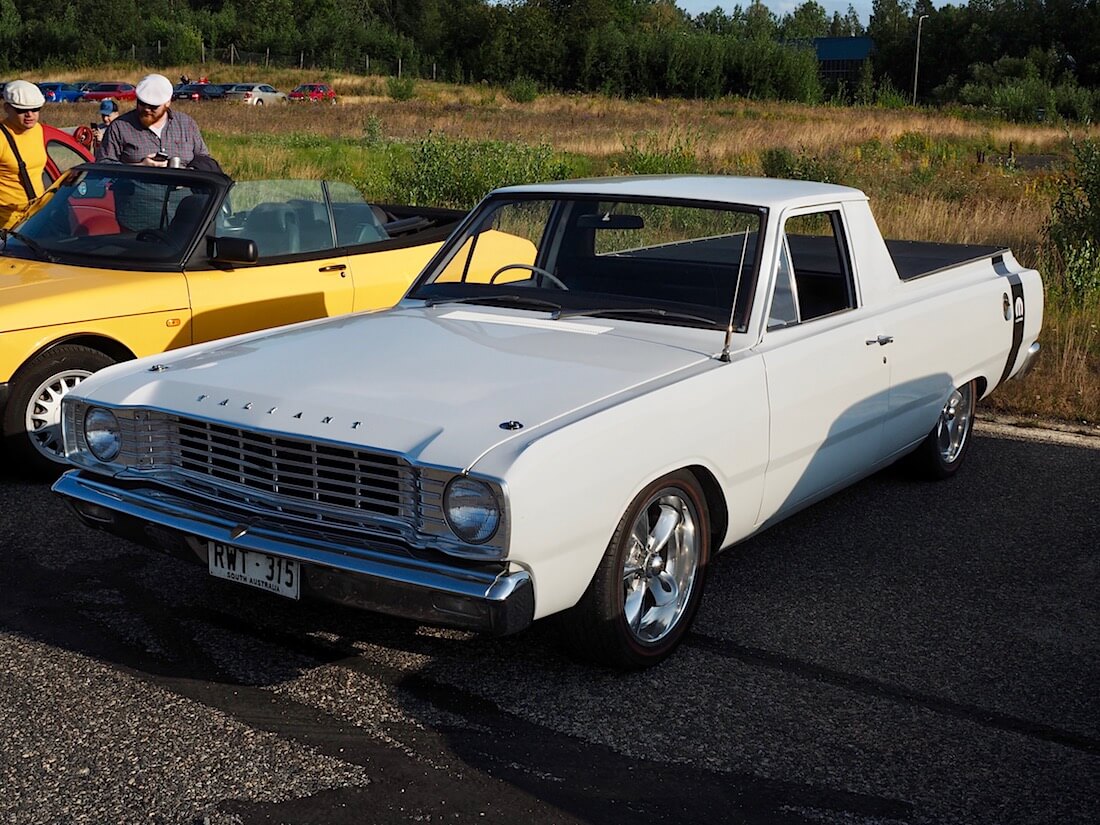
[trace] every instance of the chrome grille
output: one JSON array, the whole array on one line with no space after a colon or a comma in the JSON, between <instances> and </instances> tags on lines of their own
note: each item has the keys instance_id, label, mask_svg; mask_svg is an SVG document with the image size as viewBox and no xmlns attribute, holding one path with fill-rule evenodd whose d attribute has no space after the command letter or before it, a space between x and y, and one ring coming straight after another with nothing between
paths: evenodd
<instances>
[{"instance_id":1,"label":"chrome grille","mask_svg":"<svg viewBox=\"0 0 1100 825\"><path fill-rule=\"evenodd\" d=\"M146 478L180 492L197 496L206 504L219 503L243 510L241 517L250 523L271 516L286 529L302 529L313 535L349 535L348 531L404 542L415 547L430 547L458 557L481 560L505 558L510 534L506 517L493 540L476 546L458 541L450 530L443 511L444 490L457 473L454 469L416 466L400 456L374 450L259 431L137 407L112 407L117 417L123 446L115 461L105 464L91 457L82 423L91 404L75 397L63 403L63 425L73 464L99 470L112 469L125 479Z\"/></svg>"},{"instance_id":2,"label":"chrome grille","mask_svg":"<svg viewBox=\"0 0 1100 825\"><path fill-rule=\"evenodd\" d=\"M394 518L407 517L416 510L415 482L411 468L399 458L357 449L253 432L210 422L180 418L167 420L170 464L184 472L238 485L266 494L361 511Z\"/></svg>"},{"instance_id":3,"label":"chrome grille","mask_svg":"<svg viewBox=\"0 0 1100 825\"><path fill-rule=\"evenodd\" d=\"M145 409L117 410L124 446L118 458L120 464L151 475L171 486L262 512L277 513L331 526L365 528L409 538L416 533L419 519L418 472L399 456L344 445L312 441ZM68 406L66 424L80 451L88 450L82 429L75 421L82 420L88 405L81 403Z\"/></svg>"}]
</instances>

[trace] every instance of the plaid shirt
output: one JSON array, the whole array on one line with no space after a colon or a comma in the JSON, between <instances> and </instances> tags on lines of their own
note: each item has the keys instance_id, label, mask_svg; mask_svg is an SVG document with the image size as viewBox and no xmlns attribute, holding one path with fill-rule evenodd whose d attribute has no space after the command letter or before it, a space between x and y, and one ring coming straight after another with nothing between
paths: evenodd
<instances>
[{"instance_id":1,"label":"plaid shirt","mask_svg":"<svg viewBox=\"0 0 1100 825\"><path fill-rule=\"evenodd\" d=\"M184 167L197 155L211 155L201 135L197 123L187 114L173 112L169 107L167 111L168 119L159 138L156 133L142 125L136 110L129 111L115 119L107 128L95 156L98 162L139 163L149 155L162 152L170 157L179 157Z\"/></svg>"}]
</instances>

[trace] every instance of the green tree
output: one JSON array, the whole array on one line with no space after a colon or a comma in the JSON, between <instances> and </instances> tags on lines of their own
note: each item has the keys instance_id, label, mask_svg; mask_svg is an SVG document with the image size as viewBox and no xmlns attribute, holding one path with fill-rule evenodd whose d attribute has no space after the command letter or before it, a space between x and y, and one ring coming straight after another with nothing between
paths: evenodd
<instances>
[{"instance_id":1,"label":"green tree","mask_svg":"<svg viewBox=\"0 0 1100 825\"><path fill-rule=\"evenodd\" d=\"M765 6L761 0L753 0L752 4L744 11L745 25L745 35L751 39L772 40L776 38L778 27L775 15Z\"/></svg>"},{"instance_id":2,"label":"green tree","mask_svg":"<svg viewBox=\"0 0 1100 825\"><path fill-rule=\"evenodd\" d=\"M19 12L12 0L0 0L0 69L7 70L14 65L18 65L19 61L18 46L22 32L22 20Z\"/></svg>"},{"instance_id":3,"label":"green tree","mask_svg":"<svg viewBox=\"0 0 1100 825\"><path fill-rule=\"evenodd\" d=\"M781 38L787 41L808 41L814 38L826 36L829 30L828 18L824 7L813 0L806 0L791 13L783 17L779 27Z\"/></svg>"}]
</instances>

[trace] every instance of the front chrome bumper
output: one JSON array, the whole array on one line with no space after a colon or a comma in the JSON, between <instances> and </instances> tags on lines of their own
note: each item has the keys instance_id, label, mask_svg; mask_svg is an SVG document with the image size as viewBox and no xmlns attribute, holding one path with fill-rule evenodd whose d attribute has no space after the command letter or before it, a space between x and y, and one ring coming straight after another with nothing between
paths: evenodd
<instances>
[{"instance_id":1,"label":"front chrome bumper","mask_svg":"<svg viewBox=\"0 0 1100 825\"><path fill-rule=\"evenodd\" d=\"M86 524L148 547L206 565L206 540L298 560L301 567L301 595L419 621L504 635L524 629L533 621L535 593L530 575L525 570L510 570L506 563L479 563L417 557L398 547L341 544L338 535L311 535L280 530L278 523L251 524L241 533L242 521L229 512L215 513L182 495L150 483L103 478L79 469L66 472L53 486Z\"/></svg>"}]
</instances>

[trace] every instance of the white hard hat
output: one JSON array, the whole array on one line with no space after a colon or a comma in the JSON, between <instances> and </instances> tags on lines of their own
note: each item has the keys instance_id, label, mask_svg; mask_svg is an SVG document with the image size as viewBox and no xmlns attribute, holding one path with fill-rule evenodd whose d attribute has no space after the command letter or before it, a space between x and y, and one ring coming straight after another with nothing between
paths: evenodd
<instances>
[{"instance_id":1,"label":"white hard hat","mask_svg":"<svg viewBox=\"0 0 1100 825\"><path fill-rule=\"evenodd\" d=\"M160 74L151 74L142 78L136 86L136 96L139 101L154 106L160 106L167 103L172 99L173 87L168 78Z\"/></svg>"},{"instance_id":2,"label":"white hard hat","mask_svg":"<svg viewBox=\"0 0 1100 825\"><path fill-rule=\"evenodd\" d=\"M4 101L14 108L20 110L38 109L44 105L45 99L38 86L25 80L17 80L7 83L4 89Z\"/></svg>"}]
</instances>

